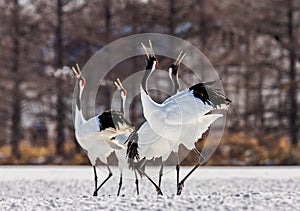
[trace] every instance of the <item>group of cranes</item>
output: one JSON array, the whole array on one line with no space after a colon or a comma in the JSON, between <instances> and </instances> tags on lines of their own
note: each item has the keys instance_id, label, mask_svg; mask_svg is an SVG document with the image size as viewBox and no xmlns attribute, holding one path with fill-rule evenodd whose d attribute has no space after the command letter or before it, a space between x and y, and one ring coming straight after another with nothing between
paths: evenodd
<instances>
[{"instance_id":1,"label":"group of cranes","mask_svg":"<svg viewBox=\"0 0 300 211\"><path fill-rule=\"evenodd\" d=\"M83 117L81 105L81 98L86 82L80 71L78 66L72 68L77 79L78 93L76 97L75 116L75 136L82 148L86 150L90 161L94 171L95 188L93 196L97 196L97 192L112 175L112 173L107 162L107 158L114 150L117 157L120 174L120 181L117 195L119 195L121 190L123 169L129 166L134 172L136 180L135 181L137 194L139 194L138 180L137 173L147 178L155 187L158 194L163 195L160 188L163 172L163 164L172 152L176 154L177 160L176 170L177 172L177 195L180 195L185 181L193 172L197 168L201 165L204 158L196 149L199 155L199 161L189 173L179 183L179 168L180 170L178 151L179 145L183 144L187 149L191 150L195 148L195 142L202 137L202 134L209 130L210 125L217 119L224 115L211 112L218 109L227 109L230 102L219 90L210 88L216 82L199 83L181 91L178 79L178 72L180 64L186 54L181 52L173 64L169 68L169 76L173 85L173 95L160 104L155 102L148 93L147 85L148 79L158 66L159 64L154 52L151 41L149 41L149 52L143 43L141 43L146 55L146 65L143 77L140 84L141 101L144 115L146 121L136 129L124 118L124 109L127 92L119 79L114 83L120 92L121 98L121 106L120 111L109 110L87 120ZM147 160L154 158L161 158L162 163L159 173L159 180L158 185L146 174L144 168ZM107 166L109 174L105 180L98 186L98 181L96 169L96 163L97 159Z\"/></svg>"}]
</instances>

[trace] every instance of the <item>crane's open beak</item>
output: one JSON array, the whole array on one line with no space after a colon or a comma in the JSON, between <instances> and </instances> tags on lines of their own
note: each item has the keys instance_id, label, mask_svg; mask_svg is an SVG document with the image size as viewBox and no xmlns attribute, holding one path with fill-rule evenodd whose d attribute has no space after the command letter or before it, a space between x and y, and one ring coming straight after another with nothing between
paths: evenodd
<instances>
[{"instance_id":1,"label":"crane's open beak","mask_svg":"<svg viewBox=\"0 0 300 211\"><path fill-rule=\"evenodd\" d=\"M114 82L114 83L118 89L119 90L125 90L125 89L122 84L119 78L116 79L118 80Z\"/></svg>"},{"instance_id":2,"label":"crane's open beak","mask_svg":"<svg viewBox=\"0 0 300 211\"><path fill-rule=\"evenodd\" d=\"M152 45L152 43L149 39L149 48L146 48L146 47L143 42L141 42L142 48L143 48L146 55L148 59L151 57L152 57L156 58ZM147 49L149 49L149 53L148 50Z\"/></svg>"},{"instance_id":3,"label":"crane's open beak","mask_svg":"<svg viewBox=\"0 0 300 211\"><path fill-rule=\"evenodd\" d=\"M149 55L147 49L143 43L144 42L141 42L142 48L143 48L146 55L149 60Z\"/></svg>"},{"instance_id":4,"label":"crane's open beak","mask_svg":"<svg viewBox=\"0 0 300 211\"><path fill-rule=\"evenodd\" d=\"M81 73L80 68L78 64L79 63L76 63L76 67L72 67L73 72L75 73L77 79L80 79L81 77Z\"/></svg>"},{"instance_id":5,"label":"crane's open beak","mask_svg":"<svg viewBox=\"0 0 300 211\"><path fill-rule=\"evenodd\" d=\"M182 61L183 59L186 55L185 51L183 54L183 51L180 51L180 53L177 58L174 64L174 65L178 66Z\"/></svg>"},{"instance_id":6,"label":"crane's open beak","mask_svg":"<svg viewBox=\"0 0 300 211\"><path fill-rule=\"evenodd\" d=\"M150 55L154 57L155 57L155 54L153 49L151 40L149 40L150 51Z\"/></svg>"}]
</instances>

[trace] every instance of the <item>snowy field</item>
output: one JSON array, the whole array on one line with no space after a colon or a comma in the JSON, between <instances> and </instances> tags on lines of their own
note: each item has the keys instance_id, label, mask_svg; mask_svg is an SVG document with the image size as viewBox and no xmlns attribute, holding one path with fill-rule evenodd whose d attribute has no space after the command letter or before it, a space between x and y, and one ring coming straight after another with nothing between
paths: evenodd
<instances>
[{"instance_id":1,"label":"snowy field","mask_svg":"<svg viewBox=\"0 0 300 211\"><path fill-rule=\"evenodd\" d=\"M94 184L93 179L93 172L91 167L49 166L41 166L35 167L27 166L23 167L17 166L2 166L0 170L0 210L98 210L102 209L109 210L228 210L300 210L300 167L294 167L224 167L200 167L186 183L181 196L176 196L175 176L176 172L174 167L165 169L162 186L163 196L157 196L154 187L145 179L140 180L140 195L136 197L134 180L128 178L123 180L123 186L120 197L116 197L119 179L115 174L110 181L100 190L98 198L92 196ZM99 180L106 178L107 174L105 167L99 167ZM146 168L150 175L158 173L158 168ZM182 178L190 168L181 168ZM131 176L132 172L127 172L127 176ZM118 173L115 167L113 172Z\"/></svg>"}]
</instances>

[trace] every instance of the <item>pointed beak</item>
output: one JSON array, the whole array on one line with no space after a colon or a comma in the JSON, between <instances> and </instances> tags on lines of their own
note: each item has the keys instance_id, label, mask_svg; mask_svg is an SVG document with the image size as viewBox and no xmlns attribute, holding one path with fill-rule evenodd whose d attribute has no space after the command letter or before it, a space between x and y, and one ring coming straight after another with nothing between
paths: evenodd
<instances>
[{"instance_id":1,"label":"pointed beak","mask_svg":"<svg viewBox=\"0 0 300 211\"><path fill-rule=\"evenodd\" d=\"M177 58L174 64L175 65L177 66L180 65L180 64L185 56L186 56L186 53L183 53L183 51L180 51L180 53Z\"/></svg>"},{"instance_id":2,"label":"pointed beak","mask_svg":"<svg viewBox=\"0 0 300 211\"><path fill-rule=\"evenodd\" d=\"M119 78L118 77L116 82L115 80L114 83L118 90L122 91L125 90L125 89L122 84Z\"/></svg>"},{"instance_id":3,"label":"pointed beak","mask_svg":"<svg viewBox=\"0 0 300 211\"><path fill-rule=\"evenodd\" d=\"M77 79L80 79L81 78L81 74L80 69L78 64L76 62L76 67L72 67L73 72L74 72Z\"/></svg>"},{"instance_id":4,"label":"pointed beak","mask_svg":"<svg viewBox=\"0 0 300 211\"><path fill-rule=\"evenodd\" d=\"M146 48L146 47L143 42L141 42L142 48L143 48L145 53L147 57L147 59L151 59L149 58L152 57L156 58L153 48L152 43L149 39L149 48Z\"/></svg>"},{"instance_id":5,"label":"pointed beak","mask_svg":"<svg viewBox=\"0 0 300 211\"><path fill-rule=\"evenodd\" d=\"M142 41L141 44L141 45L144 50L145 53L148 59L149 59L149 54L147 50L147 49L143 43Z\"/></svg>"},{"instance_id":6,"label":"pointed beak","mask_svg":"<svg viewBox=\"0 0 300 211\"><path fill-rule=\"evenodd\" d=\"M149 40L150 52L150 54L151 56L156 58L155 55L152 44L151 40Z\"/></svg>"}]
</instances>

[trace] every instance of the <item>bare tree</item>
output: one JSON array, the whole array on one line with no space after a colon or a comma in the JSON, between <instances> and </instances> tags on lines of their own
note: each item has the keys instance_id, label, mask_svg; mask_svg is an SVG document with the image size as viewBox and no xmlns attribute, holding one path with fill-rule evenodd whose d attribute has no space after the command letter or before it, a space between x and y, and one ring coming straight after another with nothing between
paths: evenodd
<instances>
[{"instance_id":1,"label":"bare tree","mask_svg":"<svg viewBox=\"0 0 300 211\"><path fill-rule=\"evenodd\" d=\"M169 4L168 19L168 23L169 33L170 35L174 35L175 33L175 18L174 18L176 14L174 13L176 13L175 8L175 0L169 0Z\"/></svg>"},{"instance_id":2,"label":"bare tree","mask_svg":"<svg viewBox=\"0 0 300 211\"><path fill-rule=\"evenodd\" d=\"M14 83L13 90L12 113L11 136L12 154L18 159L20 158L19 143L19 142L21 138L21 97L20 88L21 80L19 68L20 68L19 63L20 65L20 37L19 16L20 6L18 0L14 0L13 7L13 37L13 65L12 69L13 75L13 81Z\"/></svg>"},{"instance_id":3,"label":"bare tree","mask_svg":"<svg viewBox=\"0 0 300 211\"><path fill-rule=\"evenodd\" d=\"M293 17L294 11L293 2L292 0L288 0L287 6L287 10L288 24L287 23L288 32L289 64L289 76L290 84L288 92L289 94L289 125L289 129L290 137L292 145L297 146L298 142L298 133L297 116L298 112L297 95L297 91L296 66L295 68L296 60L295 42L294 35L294 24Z\"/></svg>"},{"instance_id":4,"label":"bare tree","mask_svg":"<svg viewBox=\"0 0 300 211\"><path fill-rule=\"evenodd\" d=\"M65 135L64 131L65 127L64 121L66 117L65 115L66 113L65 109L64 94L62 84L63 84L62 79L58 77L56 80L57 97L56 102L56 131L57 135L56 140L56 153L61 156L65 155L64 154L64 149ZM56 54L55 61L55 67L58 71L58 69L63 67L63 4L62 0L57 0L56 9L56 21L57 19L55 30L55 46L54 46Z\"/></svg>"}]
</instances>

